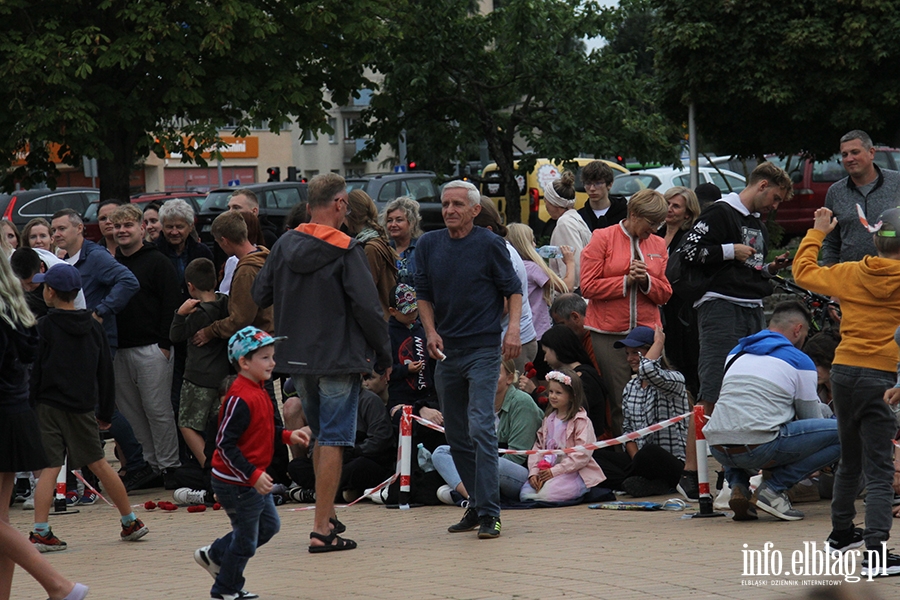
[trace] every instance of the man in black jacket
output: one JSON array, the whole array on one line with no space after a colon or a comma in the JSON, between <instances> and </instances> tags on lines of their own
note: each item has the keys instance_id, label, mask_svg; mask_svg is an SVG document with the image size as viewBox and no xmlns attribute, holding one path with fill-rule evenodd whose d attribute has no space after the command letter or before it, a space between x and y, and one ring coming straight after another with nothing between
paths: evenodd
<instances>
[{"instance_id":1,"label":"man in black jacket","mask_svg":"<svg viewBox=\"0 0 900 600\"><path fill-rule=\"evenodd\" d=\"M601 161L592 161L582 169L581 178L584 189L588 195L588 201L578 212L592 232L618 223L627 216L627 199L623 196L610 196L609 192L614 179L614 174L611 168L605 163Z\"/></svg>"},{"instance_id":2,"label":"man in black jacket","mask_svg":"<svg viewBox=\"0 0 900 600\"><path fill-rule=\"evenodd\" d=\"M170 481L175 468L180 467L177 432L171 398L173 363L169 333L173 316L181 302L180 286L172 263L152 244L143 242L142 214L133 204L120 206L112 215L118 247L116 259L131 271L139 282L140 288L120 314L117 323L120 348L115 356L116 396L120 409L132 425L136 436L143 446L145 460L156 473L165 473ZM167 482L167 487L174 487L174 482Z\"/></svg>"},{"instance_id":3,"label":"man in black jacket","mask_svg":"<svg viewBox=\"0 0 900 600\"><path fill-rule=\"evenodd\" d=\"M767 265L768 233L760 215L778 207L781 202L791 198L793 182L785 171L768 161L756 166L751 174L746 188L739 193L730 193L706 208L683 242L684 261L700 268L712 277L709 289L694 305L698 314L700 350L698 370L700 381L699 403L709 415L718 399L723 377L726 357L740 339L758 332L766 326L763 310L763 298L771 294L773 289L768 279L789 262L786 253ZM696 499L696 459L692 427L687 448L682 490L689 499Z\"/></svg>"}]
</instances>

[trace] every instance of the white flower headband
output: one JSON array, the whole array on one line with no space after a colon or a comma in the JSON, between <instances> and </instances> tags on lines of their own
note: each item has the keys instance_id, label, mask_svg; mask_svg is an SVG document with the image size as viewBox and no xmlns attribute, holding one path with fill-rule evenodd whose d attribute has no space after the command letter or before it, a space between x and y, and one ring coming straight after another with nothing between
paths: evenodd
<instances>
[{"instance_id":1,"label":"white flower headband","mask_svg":"<svg viewBox=\"0 0 900 600\"><path fill-rule=\"evenodd\" d=\"M558 371L550 371L546 376L546 381L556 381L568 387L572 387L572 382L570 377Z\"/></svg>"}]
</instances>

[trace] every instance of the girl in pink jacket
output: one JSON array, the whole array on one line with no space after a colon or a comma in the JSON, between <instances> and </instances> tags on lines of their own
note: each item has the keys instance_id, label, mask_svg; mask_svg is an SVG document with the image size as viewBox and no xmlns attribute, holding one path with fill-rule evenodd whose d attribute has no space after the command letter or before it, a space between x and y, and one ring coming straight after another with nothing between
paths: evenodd
<instances>
[{"instance_id":1,"label":"girl in pink jacket","mask_svg":"<svg viewBox=\"0 0 900 600\"><path fill-rule=\"evenodd\" d=\"M596 439L592 423L583 407L585 401L580 377L571 369L564 368L547 373L549 407L537 436L533 450L555 450L593 443ZM586 493L588 488L594 487L607 478L590 453L575 452L563 455L530 455L528 459L529 479L523 486L520 495L520 501L535 500L553 502L563 502L577 499Z\"/></svg>"}]
</instances>

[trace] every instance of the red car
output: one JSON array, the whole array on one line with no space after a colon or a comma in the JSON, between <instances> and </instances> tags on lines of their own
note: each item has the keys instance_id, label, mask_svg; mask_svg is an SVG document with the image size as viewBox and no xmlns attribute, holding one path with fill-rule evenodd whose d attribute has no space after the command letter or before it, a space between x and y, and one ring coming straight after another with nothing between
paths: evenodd
<instances>
[{"instance_id":1,"label":"red car","mask_svg":"<svg viewBox=\"0 0 900 600\"><path fill-rule=\"evenodd\" d=\"M824 206L826 194L833 183L847 176L838 153L826 161L814 161L797 156L781 158L774 155L766 158L783 169L790 160L786 169L794 182L794 195L792 200L779 206L776 216L776 222L784 228L786 235L803 235L813 224L815 210ZM874 162L883 169L900 170L900 149L876 145Z\"/></svg>"},{"instance_id":2,"label":"red car","mask_svg":"<svg viewBox=\"0 0 900 600\"><path fill-rule=\"evenodd\" d=\"M203 201L206 197L205 193L189 191L157 193L143 193L132 196L130 202L138 206L142 212L149 203L156 202L161 204L169 200L177 198L185 200L192 208L195 214L195 226L196 224L196 216ZM88 207L83 214L82 218L84 222L84 237L98 243L102 237L98 220L98 212L99 202L95 200Z\"/></svg>"}]
</instances>

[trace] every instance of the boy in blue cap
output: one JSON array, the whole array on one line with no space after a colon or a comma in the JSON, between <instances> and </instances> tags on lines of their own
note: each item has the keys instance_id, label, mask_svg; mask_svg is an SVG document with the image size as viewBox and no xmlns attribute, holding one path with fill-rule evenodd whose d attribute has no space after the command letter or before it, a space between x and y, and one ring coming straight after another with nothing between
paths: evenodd
<instances>
[{"instance_id":1,"label":"boy in blue cap","mask_svg":"<svg viewBox=\"0 0 900 600\"><path fill-rule=\"evenodd\" d=\"M264 387L275 366L274 344L285 337L273 337L258 328L247 326L233 335L228 342L228 357L239 373L220 408L216 447L212 460L212 488L231 521L233 530L212 544L194 551L195 560L215 578L210 600L243 600L259 597L243 590L244 581L243 572L249 559L258 547L268 542L279 530L280 522L271 493L274 481L266 472L272 458L276 438L285 444L309 444L308 434L299 430L291 431L275 425L273 405Z\"/></svg>"},{"instance_id":2,"label":"boy in blue cap","mask_svg":"<svg viewBox=\"0 0 900 600\"><path fill-rule=\"evenodd\" d=\"M36 405L43 444L51 466L42 471L35 490L35 524L30 539L40 552L61 551L68 545L51 532L48 522L49 511L58 474L68 455L68 467L75 469L88 466L100 481L121 515L121 540L136 542L150 531L133 513L122 481L106 461L97 428L109 429L115 405L115 388L112 362L106 335L101 325L88 310L75 310L74 301L82 286L81 274L73 265L57 264L44 273L34 274L33 283L44 283L43 298L49 309L48 314L39 321L37 327L40 338L39 355L32 372L32 403Z\"/></svg>"}]
</instances>

